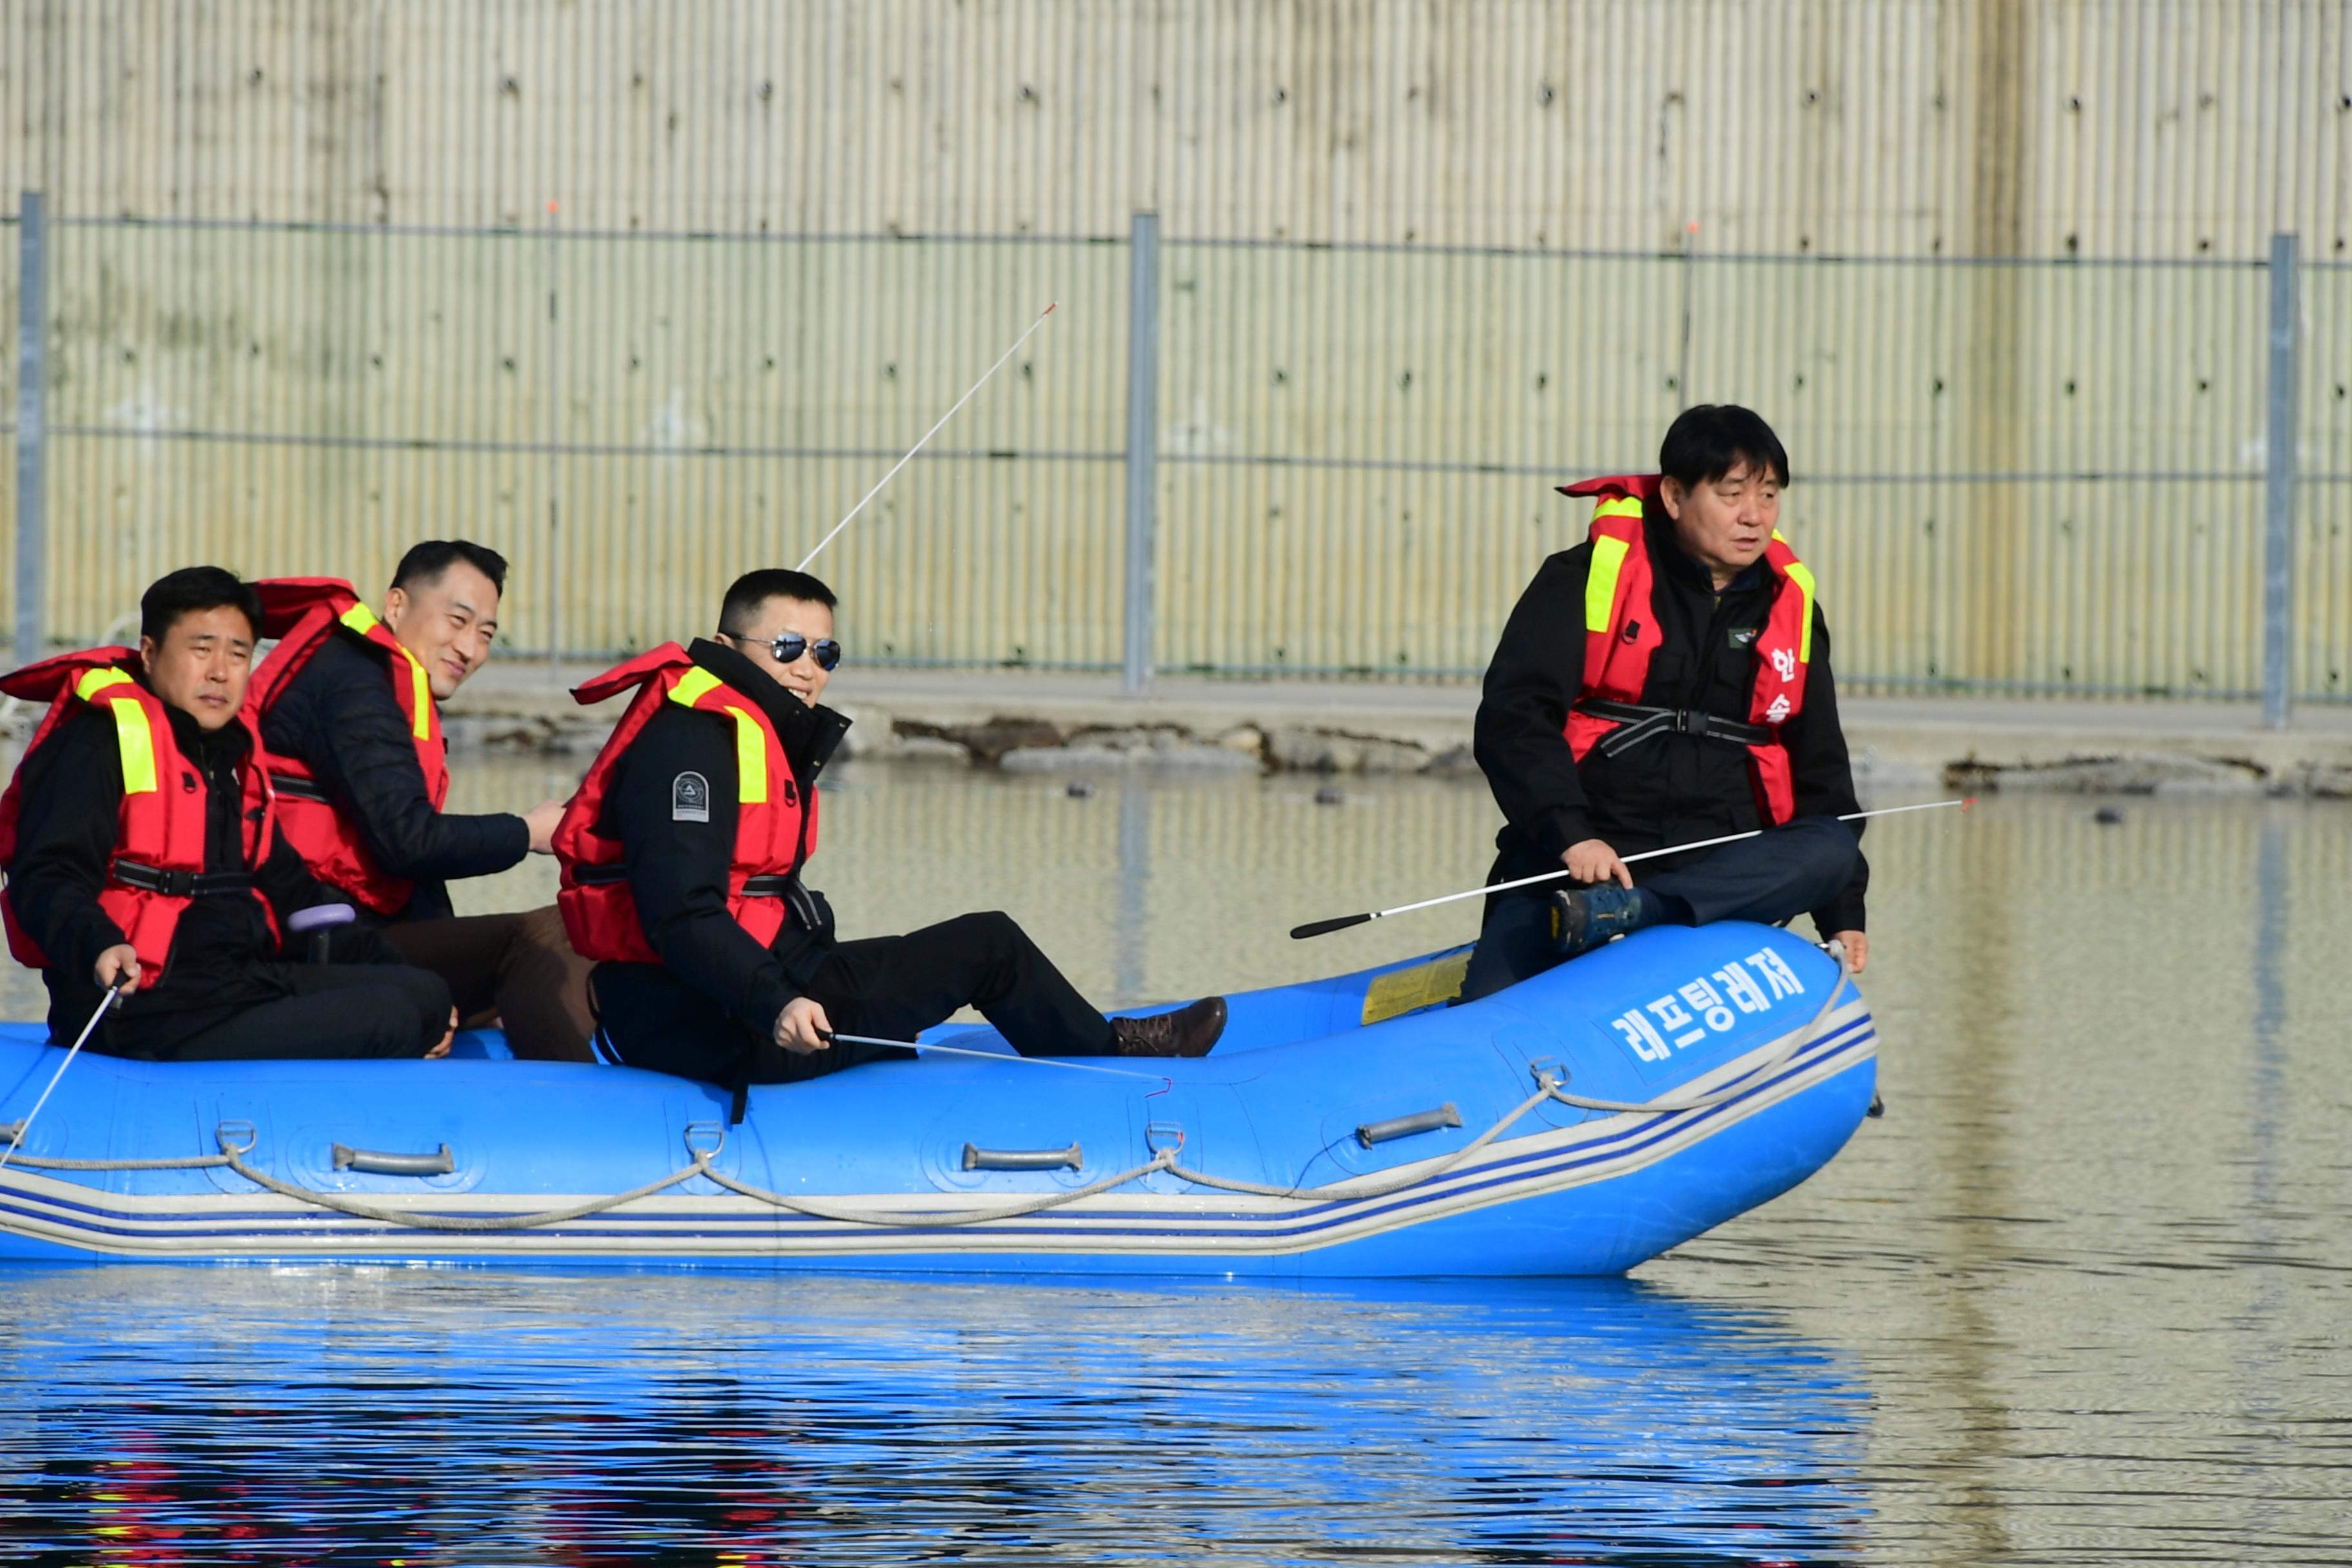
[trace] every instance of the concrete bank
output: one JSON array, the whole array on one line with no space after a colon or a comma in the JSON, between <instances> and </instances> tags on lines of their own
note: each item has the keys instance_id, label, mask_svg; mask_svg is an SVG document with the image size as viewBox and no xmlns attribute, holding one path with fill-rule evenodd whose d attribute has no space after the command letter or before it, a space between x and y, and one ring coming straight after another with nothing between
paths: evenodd
<instances>
[{"instance_id":1,"label":"concrete bank","mask_svg":"<svg viewBox=\"0 0 2352 1568\"><path fill-rule=\"evenodd\" d=\"M1206 772L1295 771L1341 773L1475 774L1469 746L1475 684L1161 678L1144 699L1122 697L1114 676L1013 670L899 670L849 667L835 679L828 700L856 721L848 753L858 757L1076 773L1141 767ZM1864 787L2307 795L2352 799L2352 707L2305 707L2284 733L2264 730L2252 705L2227 703L1852 697L1843 708ZM501 660L469 683L447 710L452 744L589 753L618 716L620 703L580 709L566 689L595 668Z\"/></svg>"}]
</instances>

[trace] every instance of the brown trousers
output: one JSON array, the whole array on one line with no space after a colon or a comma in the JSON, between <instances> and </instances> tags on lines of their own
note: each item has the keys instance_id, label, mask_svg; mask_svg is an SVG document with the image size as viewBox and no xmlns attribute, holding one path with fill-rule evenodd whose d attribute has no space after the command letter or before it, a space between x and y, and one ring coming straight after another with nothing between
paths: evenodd
<instances>
[{"instance_id":1,"label":"brown trousers","mask_svg":"<svg viewBox=\"0 0 2352 1568\"><path fill-rule=\"evenodd\" d=\"M445 979L465 1026L478 1027L502 1022L512 1051L518 1058L593 1062L588 1042L594 1026L586 988L592 963L573 952L556 907L550 906L529 911L400 923L384 928L383 935L409 963Z\"/></svg>"}]
</instances>

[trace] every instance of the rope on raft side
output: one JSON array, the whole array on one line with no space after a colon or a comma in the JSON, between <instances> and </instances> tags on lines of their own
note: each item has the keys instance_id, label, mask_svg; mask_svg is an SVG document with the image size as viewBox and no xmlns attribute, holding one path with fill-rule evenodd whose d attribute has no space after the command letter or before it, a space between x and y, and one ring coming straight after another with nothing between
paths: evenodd
<instances>
[{"instance_id":1,"label":"rope on raft side","mask_svg":"<svg viewBox=\"0 0 2352 1568\"><path fill-rule=\"evenodd\" d=\"M267 1191L346 1215L399 1227L456 1233L497 1233L568 1223L656 1194L699 1174L740 1196L809 1217L888 1228L953 1228L1033 1215L1104 1193L1162 1171L1197 1186L1309 1203L1349 1202L1379 1197L1435 1181L1489 1146L1536 1107L1549 1100L1581 1110L1676 1115L1727 1103L1783 1066L1811 1043L1845 991L1851 974L1842 948L1832 945L1840 973L1822 1006L1773 1056L1712 1090L1676 1101L1620 1102L1569 1094L1555 1069L1538 1072L1539 1089L1471 1142L1433 1164L1419 1167L1402 1178L1291 1188L1223 1178L1179 1164L1176 1147L1160 1151L1147 1163L1066 1191L982 1209L902 1215L863 1210L756 1187L722 1173L709 1163L719 1151L695 1149L693 1163L665 1177L628 1191L562 1208L521 1215L479 1217L431 1215L385 1207L282 1181L244 1162L254 1143L236 1144L222 1135L220 1154L177 1159L71 1160L17 1155L12 1163L34 1169L65 1171L137 1171L225 1167Z\"/></svg>"}]
</instances>

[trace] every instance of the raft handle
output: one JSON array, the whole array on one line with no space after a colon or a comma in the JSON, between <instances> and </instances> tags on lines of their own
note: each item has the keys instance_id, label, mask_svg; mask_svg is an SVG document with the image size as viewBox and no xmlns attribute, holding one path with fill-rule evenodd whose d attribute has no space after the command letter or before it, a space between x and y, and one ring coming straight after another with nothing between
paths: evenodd
<instances>
[{"instance_id":1,"label":"raft handle","mask_svg":"<svg viewBox=\"0 0 2352 1568\"><path fill-rule=\"evenodd\" d=\"M1463 1124L1455 1103L1448 1101L1439 1108L1359 1126L1355 1135L1360 1145L1367 1149L1382 1142L1407 1136L1446 1128L1460 1128Z\"/></svg>"},{"instance_id":2,"label":"raft handle","mask_svg":"<svg viewBox=\"0 0 2352 1568\"><path fill-rule=\"evenodd\" d=\"M1024 1170L1079 1169L1082 1162L1081 1143L1075 1141L1065 1149L1026 1151L982 1149L969 1142L963 1145L961 1164L964 1171L989 1170L1010 1171Z\"/></svg>"},{"instance_id":3,"label":"raft handle","mask_svg":"<svg viewBox=\"0 0 2352 1568\"><path fill-rule=\"evenodd\" d=\"M0 1143L13 1147L22 1140L25 1131L24 1121L20 1121L0 1124Z\"/></svg>"},{"instance_id":4,"label":"raft handle","mask_svg":"<svg viewBox=\"0 0 2352 1568\"><path fill-rule=\"evenodd\" d=\"M333 1169L373 1174L421 1176L449 1174L456 1169L449 1145L442 1143L436 1153L394 1153L355 1149L339 1142L332 1146Z\"/></svg>"}]
</instances>

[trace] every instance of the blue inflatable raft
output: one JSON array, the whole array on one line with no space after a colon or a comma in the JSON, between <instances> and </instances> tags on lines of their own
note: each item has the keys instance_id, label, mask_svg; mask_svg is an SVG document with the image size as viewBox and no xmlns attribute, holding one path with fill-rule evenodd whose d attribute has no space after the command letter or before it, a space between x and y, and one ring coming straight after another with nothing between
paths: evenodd
<instances>
[{"instance_id":1,"label":"blue inflatable raft","mask_svg":"<svg viewBox=\"0 0 2352 1568\"><path fill-rule=\"evenodd\" d=\"M0 1170L0 1257L21 1260L373 1261L1300 1277L1618 1274L1789 1189L1822 1167L1848 1140L1874 1095L1875 1032L1868 1011L1831 955L1782 930L1732 923L1643 932L1480 1002L1447 1007L1468 955L1461 950L1338 978L1232 996L1230 1027L1213 1054L1195 1060L1048 1065L941 1055L871 1064L809 1083L754 1089L740 1126L718 1088L628 1068L509 1061L497 1037L462 1037L457 1060L156 1065L84 1055ZM9 1144L62 1054L37 1026L0 1026L0 1144ZM926 1039L966 1050L1005 1051L992 1030L950 1026Z\"/></svg>"}]
</instances>

